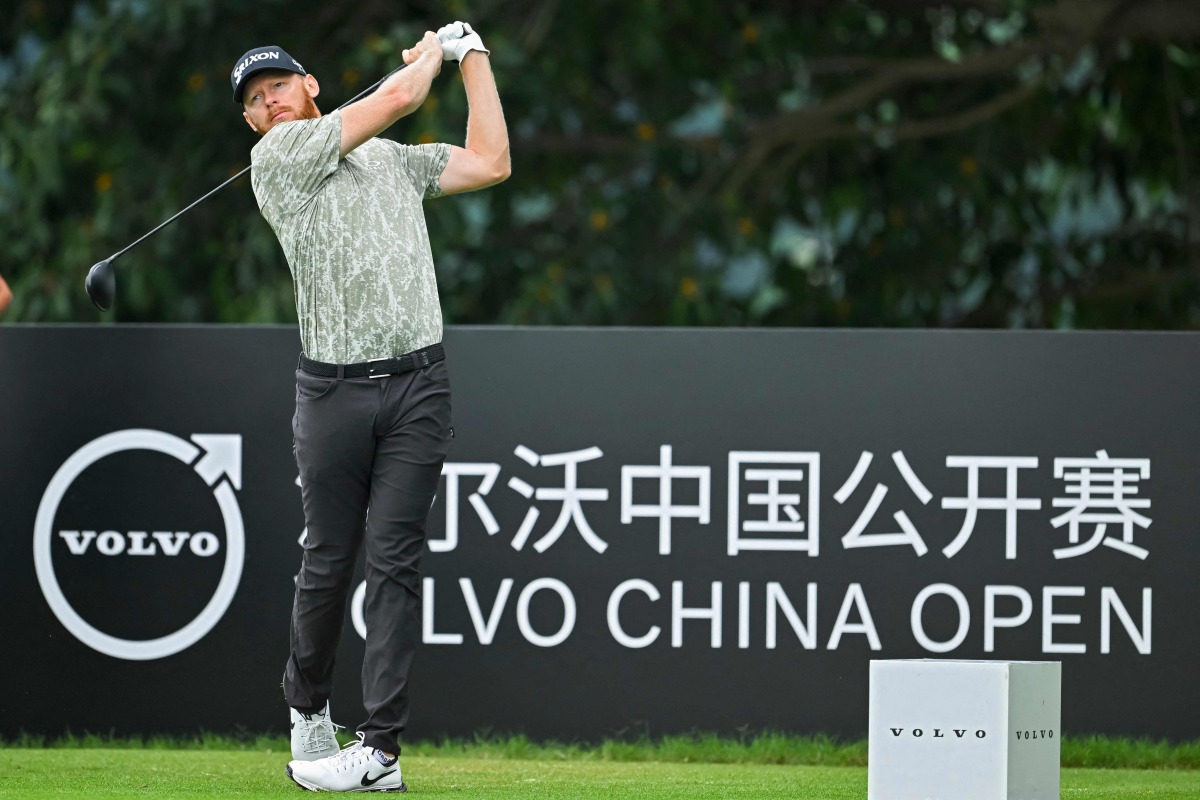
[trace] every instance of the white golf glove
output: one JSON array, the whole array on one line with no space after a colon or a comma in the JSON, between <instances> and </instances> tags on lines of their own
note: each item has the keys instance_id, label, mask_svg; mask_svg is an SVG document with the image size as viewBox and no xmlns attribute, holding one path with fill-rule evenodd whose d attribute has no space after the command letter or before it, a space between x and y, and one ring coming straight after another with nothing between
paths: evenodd
<instances>
[{"instance_id":1,"label":"white golf glove","mask_svg":"<svg viewBox=\"0 0 1200 800\"><path fill-rule=\"evenodd\" d=\"M484 47L480 36L471 27L468 23L457 21L439 29L436 35L441 43L444 61L461 61L467 53L473 50L477 50L487 54L491 52Z\"/></svg>"}]
</instances>

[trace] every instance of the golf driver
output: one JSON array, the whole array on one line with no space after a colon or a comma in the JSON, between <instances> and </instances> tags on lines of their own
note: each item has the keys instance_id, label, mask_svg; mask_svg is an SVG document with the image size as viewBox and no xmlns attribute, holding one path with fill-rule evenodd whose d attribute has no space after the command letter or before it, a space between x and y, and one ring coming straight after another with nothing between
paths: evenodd
<instances>
[{"instance_id":1,"label":"golf driver","mask_svg":"<svg viewBox=\"0 0 1200 800\"><path fill-rule=\"evenodd\" d=\"M127 246L91 267L85 279L85 288L90 299L99 310L106 311L112 306L116 291L116 280L112 264L119 257L175 220L250 171L252 167L248 166L162 223ZM402 65L389 73L372 85L338 107L339 110L374 91L386 80L406 65Z\"/></svg>"}]
</instances>

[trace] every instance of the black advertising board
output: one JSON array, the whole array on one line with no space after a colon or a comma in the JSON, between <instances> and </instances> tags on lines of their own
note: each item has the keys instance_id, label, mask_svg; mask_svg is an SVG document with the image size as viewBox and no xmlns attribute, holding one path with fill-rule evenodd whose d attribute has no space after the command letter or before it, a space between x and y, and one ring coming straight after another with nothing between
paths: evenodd
<instances>
[{"instance_id":1,"label":"black advertising board","mask_svg":"<svg viewBox=\"0 0 1200 800\"><path fill-rule=\"evenodd\" d=\"M777 730L864 736L870 659L935 658L1062 661L1064 731L1196 738L1200 545L1195 530L1200 337L1192 334L448 328L456 437L431 516L424 566L424 640L413 675L412 736L467 735L483 730L589 741L614 734ZM0 329L0 577L7 598L1 624L11 691L0 699L0 733L282 731L287 717L279 688L303 518L290 442L298 336L287 327L9 326ZM354 726L360 711L361 613L350 603L331 705L338 722Z\"/></svg>"}]
</instances>

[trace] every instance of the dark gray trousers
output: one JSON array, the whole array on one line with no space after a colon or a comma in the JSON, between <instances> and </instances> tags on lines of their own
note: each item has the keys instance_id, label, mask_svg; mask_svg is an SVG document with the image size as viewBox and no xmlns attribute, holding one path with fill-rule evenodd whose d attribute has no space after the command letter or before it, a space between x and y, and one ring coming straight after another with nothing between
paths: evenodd
<instances>
[{"instance_id":1,"label":"dark gray trousers","mask_svg":"<svg viewBox=\"0 0 1200 800\"><path fill-rule=\"evenodd\" d=\"M421 595L420 558L425 544L427 515L434 499L452 433L449 377L444 361L403 374L376 379L323 379L296 370L297 397L293 428L307 534L294 600L289 655L282 684L288 705L303 711L319 710L330 697L335 654L340 639L357 555L365 542L366 588L364 611L367 634L362 670L363 700L368 716L360 727L366 745L398 754L398 736L409 720L409 672L421 633Z\"/></svg>"}]
</instances>

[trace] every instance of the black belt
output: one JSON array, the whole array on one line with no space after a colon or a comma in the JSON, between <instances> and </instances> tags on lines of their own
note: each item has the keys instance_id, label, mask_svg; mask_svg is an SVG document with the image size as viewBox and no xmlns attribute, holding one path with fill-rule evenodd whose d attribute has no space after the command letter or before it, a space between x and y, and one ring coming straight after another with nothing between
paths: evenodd
<instances>
[{"instance_id":1,"label":"black belt","mask_svg":"<svg viewBox=\"0 0 1200 800\"><path fill-rule=\"evenodd\" d=\"M310 375L328 378L380 378L390 375L395 375L422 368L445 359L443 346L439 343L397 357L376 359L358 363L343 365L333 364L316 361L300 355L299 368Z\"/></svg>"}]
</instances>

